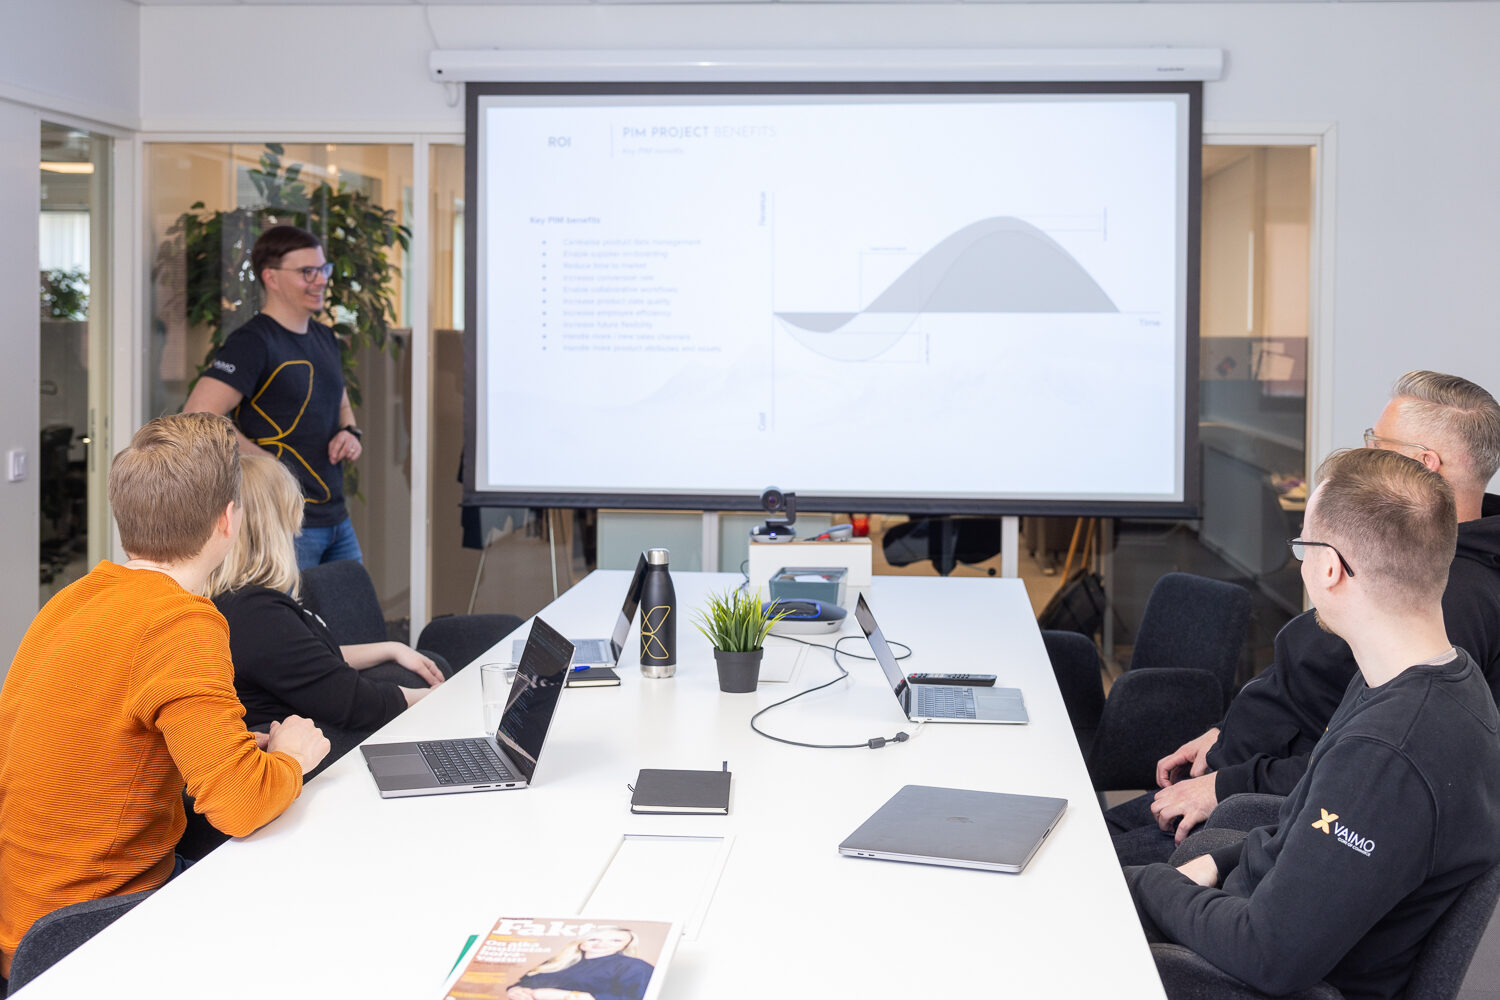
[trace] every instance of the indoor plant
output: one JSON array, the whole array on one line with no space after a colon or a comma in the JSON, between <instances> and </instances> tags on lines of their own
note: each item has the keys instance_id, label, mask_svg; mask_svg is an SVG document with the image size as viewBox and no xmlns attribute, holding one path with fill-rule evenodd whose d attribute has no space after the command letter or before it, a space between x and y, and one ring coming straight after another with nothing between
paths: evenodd
<instances>
[{"instance_id":1,"label":"indoor plant","mask_svg":"<svg viewBox=\"0 0 1500 1000\"><path fill-rule=\"evenodd\" d=\"M743 693L755 691L763 652L763 642L773 625L786 614L785 610L768 611L758 591L749 595L737 589L708 595L706 607L698 609L696 627L713 645L721 692Z\"/></svg>"}]
</instances>

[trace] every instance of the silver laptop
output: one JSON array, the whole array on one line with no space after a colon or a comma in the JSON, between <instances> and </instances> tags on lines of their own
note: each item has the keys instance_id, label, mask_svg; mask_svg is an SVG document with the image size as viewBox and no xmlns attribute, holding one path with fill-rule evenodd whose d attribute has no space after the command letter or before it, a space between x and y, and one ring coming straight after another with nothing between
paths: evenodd
<instances>
[{"instance_id":1,"label":"silver laptop","mask_svg":"<svg viewBox=\"0 0 1500 1000\"><path fill-rule=\"evenodd\" d=\"M906 784L838 847L842 855L1015 873L1022 871L1062 816L1068 803L1066 799Z\"/></svg>"},{"instance_id":2,"label":"silver laptop","mask_svg":"<svg viewBox=\"0 0 1500 1000\"><path fill-rule=\"evenodd\" d=\"M568 674L573 644L539 618L534 619L497 731L482 738L366 745L360 747L382 798L528 787L534 777L536 766Z\"/></svg>"},{"instance_id":3,"label":"silver laptop","mask_svg":"<svg viewBox=\"0 0 1500 1000\"><path fill-rule=\"evenodd\" d=\"M629 639L630 628L638 607L646 566L645 554L641 553L612 635L609 639L596 638L568 639L575 647L571 663L576 667L591 667L596 666L613 667L617 664L625 643ZM526 639L513 640L513 658L519 662Z\"/></svg>"},{"instance_id":4,"label":"silver laptop","mask_svg":"<svg viewBox=\"0 0 1500 1000\"><path fill-rule=\"evenodd\" d=\"M1014 688L921 684L909 684L880 630L862 593L855 607L855 616L908 719L914 722L940 722L1026 724L1029 719L1021 690Z\"/></svg>"}]
</instances>

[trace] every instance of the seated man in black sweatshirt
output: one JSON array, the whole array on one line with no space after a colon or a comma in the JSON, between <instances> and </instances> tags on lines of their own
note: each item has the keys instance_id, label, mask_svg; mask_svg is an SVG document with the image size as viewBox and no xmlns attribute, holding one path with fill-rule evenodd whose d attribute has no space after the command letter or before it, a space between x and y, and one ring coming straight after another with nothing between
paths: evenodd
<instances>
[{"instance_id":1,"label":"seated man in black sweatshirt","mask_svg":"<svg viewBox=\"0 0 1500 1000\"><path fill-rule=\"evenodd\" d=\"M1195 858L1177 869L1161 863L1124 870L1148 937L1181 943L1255 989L1280 995L1326 980L1352 999L1399 996L1426 935L1466 884L1500 860L1500 712L1474 659L1448 639L1441 601L1456 543L1454 494L1441 477L1396 453L1367 449L1337 453L1322 464L1294 553L1303 559L1302 577L1321 624L1350 643L1358 668L1296 787L1282 804L1277 826L1253 829L1241 845Z\"/></svg>"},{"instance_id":2,"label":"seated man in black sweatshirt","mask_svg":"<svg viewBox=\"0 0 1500 1000\"><path fill-rule=\"evenodd\" d=\"M1242 791L1288 795L1306 769L1308 757L1357 669L1348 644L1318 627L1311 611L1293 619L1276 638L1273 664L1242 688L1221 724L1159 761L1157 777L1161 790L1112 808L1106 815L1122 865L1167 860L1174 848L1228 796ZM1449 638L1474 658L1500 699L1500 497L1485 494L1486 485L1500 467L1500 407L1488 391L1462 378L1428 371L1413 371L1399 378L1376 425L1365 433L1366 446L1407 455L1443 477L1454 491L1459 525L1457 547L1442 602Z\"/></svg>"}]
</instances>

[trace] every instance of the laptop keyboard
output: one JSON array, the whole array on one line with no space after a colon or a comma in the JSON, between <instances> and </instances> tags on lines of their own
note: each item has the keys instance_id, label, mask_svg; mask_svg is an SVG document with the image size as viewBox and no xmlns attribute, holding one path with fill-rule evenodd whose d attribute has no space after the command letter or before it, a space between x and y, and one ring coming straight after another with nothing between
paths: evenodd
<instances>
[{"instance_id":1,"label":"laptop keyboard","mask_svg":"<svg viewBox=\"0 0 1500 1000\"><path fill-rule=\"evenodd\" d=\"M469 784L491 782L505 782L518 780L487 740L477 739L418 742L419 748L440 784Z\"/></svg>"},{"instance_id":2,"label":"laptop keyboard","mask_svg":"<svg viewBox=\"0 0 1500 1000\"><path fill-rule=\"evenodd\" d=\"M917 715L925 717L971 719L976 717L975 701L972 688L943 685L914 685L917 691Z\"/></svg>"}]
</instances>

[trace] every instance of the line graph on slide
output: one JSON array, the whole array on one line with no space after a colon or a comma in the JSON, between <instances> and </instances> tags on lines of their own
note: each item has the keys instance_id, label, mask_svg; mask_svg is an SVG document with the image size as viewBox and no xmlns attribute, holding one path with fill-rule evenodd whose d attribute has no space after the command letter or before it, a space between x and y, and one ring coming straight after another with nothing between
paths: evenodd
<instances>
[{"instance_id":1,"label":"line graph on slide","mask_svg":"<svg viewBox=\"0 0 1500 1000\"><path fill-rule=\"evenodd\" d=\"M1085 313L1119 313L1119 309L1090 274L1064 247L1037 226L1012 216L997 216L978 221L952 233L926 251L859 312L777 311L774 316L795 339L813 351L836 360L860 361L876 358L896 344L922 316L940 314Z\"/></svg>"}]
</instances>

